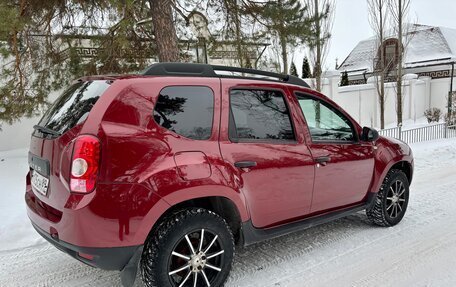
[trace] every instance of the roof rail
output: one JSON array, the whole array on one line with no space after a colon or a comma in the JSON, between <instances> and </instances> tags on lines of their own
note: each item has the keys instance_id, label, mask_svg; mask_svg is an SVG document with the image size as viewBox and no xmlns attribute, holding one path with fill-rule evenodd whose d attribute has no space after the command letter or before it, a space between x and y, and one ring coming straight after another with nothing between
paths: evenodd
<instances>
[{"instance_id":1,"label":"roof rail","mask_svg":"<svg viewBox=\"0 0 456 287\"><path fill-rule=\"evenodd\" d=\"M153 64L145 69L142 73L143 75L166 76L194 76L228 78L250 78L246 77L227 75L221 75L216 73L215 71L235 72L239 73L264 76L278 79L282 82L310 88L310 86L303 80L295 76L294 76L271 72L252 69L227 66L214 65L194 63L177 63L172 62L168 63L159 63ZM254 79L267 80L271 81L271 79L259 78Z\"/></svg>"}]
</instances>

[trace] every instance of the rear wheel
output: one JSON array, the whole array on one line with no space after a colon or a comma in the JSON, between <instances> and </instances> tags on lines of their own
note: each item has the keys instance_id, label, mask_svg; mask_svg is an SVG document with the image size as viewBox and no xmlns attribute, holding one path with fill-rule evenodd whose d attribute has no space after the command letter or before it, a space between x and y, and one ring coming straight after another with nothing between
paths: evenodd
<instances>
[{"instance_id":1,"label":"rear wheel","mask_svg":"<svg viewBox=\"0 0 456 287\"><path fill-rule=\"evenodd\" d=\"M409 183L405 174L401 170L391 169L388 173L384 180L371 208L366 211L368 218L375 224L381 226L393 226L400 222L405 214L408 205L409 195Z\"/></svg>"},{"instance_id":2,"label":"rear wheel","mask_svg":"<svg viewBox=\"0 0 456 287\"><path fill-rule=\"evenodd\" d=\"M150 237L146 243L141 262L142 277L146 286L174 287L199 286L222 286L230 272L234 251L234 240L231 232L225 220L213 212L199 208L180 211L164 221L157 229L154 235Z\"/></svg>"}]
</instances>

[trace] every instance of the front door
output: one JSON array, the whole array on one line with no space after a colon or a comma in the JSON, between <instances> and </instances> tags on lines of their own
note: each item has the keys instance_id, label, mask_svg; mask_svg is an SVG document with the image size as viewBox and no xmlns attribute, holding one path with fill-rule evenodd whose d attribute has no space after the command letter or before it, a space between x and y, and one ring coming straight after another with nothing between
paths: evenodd
<instances>
[{"instance_id":1,"label":"front door","mask_svg":"<svg viewBox=\"0 0 456 287\"><path fill-rule=\"evenodd\" d=\"M296 93L297 99L304 115L311 138L310 149L316 164L314 192L311 209L311 213L315 213L359 203L365 198L372 180L374 168L374 147L372 143L360 142L354 125L343 113L331 104L318 98L299 93Z\"/></svg>"},{"instance_id":2,"label":"front door","mask_svg":"<svg viewBox=\"0 0 456 287\"><path fill-rule=\"evenodd\" d=\"M314 163L301 131L297 132L292 122L292 118L297 117L288 109L289 95L276 84L265 84L260 86L250 87L236 85L235 79L222 79L223 108L221 124L220 147L224 161L233 169L233 173L238 184L237 188L243 193L249 209L253 225L258 228L268 227L298 218L309 213L311 201L314 175Z\"/></svg>"}]
</instances>

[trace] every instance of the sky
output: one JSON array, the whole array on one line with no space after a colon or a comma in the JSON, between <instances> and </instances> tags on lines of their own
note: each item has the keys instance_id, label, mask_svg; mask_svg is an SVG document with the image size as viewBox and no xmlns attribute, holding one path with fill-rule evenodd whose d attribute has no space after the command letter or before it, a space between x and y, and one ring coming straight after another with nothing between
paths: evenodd
<instances>
[{"instance_id":1,"label":"sky","mask_svg":"<svg viewBox=\"0 0 456 287\"><path fill-rule=\"evenodd\" d=\"M338 63L341 64L355 46L361 41L374 35L368 21L367 0L335 0L336 4L336 9L330 49L326 63L326 68L332 70L335 66L335 59L338 58ZM456 1L452 0L411 0L411 5L409 15L413 22L426 25L438 26L442 26L456 29ZM300 58L295 64L300 68L302 61Z\"/></svg>"}]
</instances>

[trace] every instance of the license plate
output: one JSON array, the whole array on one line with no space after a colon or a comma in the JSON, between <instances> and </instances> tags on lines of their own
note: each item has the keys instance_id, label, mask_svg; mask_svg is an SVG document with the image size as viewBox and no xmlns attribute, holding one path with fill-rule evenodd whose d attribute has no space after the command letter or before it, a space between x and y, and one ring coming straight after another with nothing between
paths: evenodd
<instances>
[{"instance_id":1,"label":"license plate","mask_svg":"<svg viewBox=\"0 0 456 287\"><path fill-rule=\"evenodd\" d=\"M49 179L43 176L37 172L33 170L31 182L32 186L36 191L45 196L46 196L48 188L49 180Z\"/></svg>"}]
</instances>

